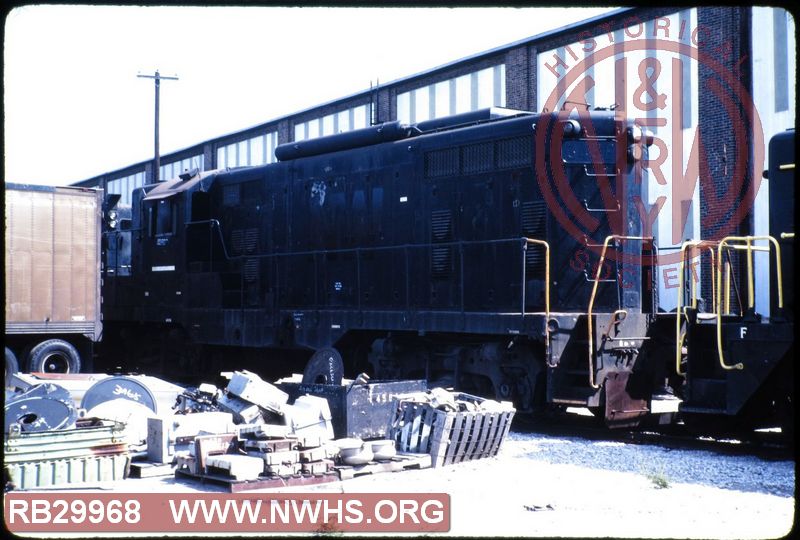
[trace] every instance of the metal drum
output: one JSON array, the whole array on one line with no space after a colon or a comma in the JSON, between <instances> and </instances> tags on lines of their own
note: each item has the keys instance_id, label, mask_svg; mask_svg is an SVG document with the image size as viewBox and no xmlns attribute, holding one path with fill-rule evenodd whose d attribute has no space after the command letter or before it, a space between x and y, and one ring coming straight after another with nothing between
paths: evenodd
<instances>
[{"instance_id":1,"label":"metal drum","mask_svg":"<svg viewBox=\"0 0 800 540\"><path fill-rule=\"evenodd\" d=\"M154 412L158 413L157 400L149 388L141 381L135 378L127 376L112 376L97 382L86 391L81 402L81 408L89 410L102 403L119 399L131 401L145 406Z\"/></svg>"}]
</instances>

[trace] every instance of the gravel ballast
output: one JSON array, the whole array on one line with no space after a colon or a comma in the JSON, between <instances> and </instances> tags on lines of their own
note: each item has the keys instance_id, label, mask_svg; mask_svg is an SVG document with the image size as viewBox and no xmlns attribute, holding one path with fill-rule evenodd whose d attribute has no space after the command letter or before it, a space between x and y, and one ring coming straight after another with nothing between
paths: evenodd
<instances>
[{"instance_id":1,"label":"gravel ballast","mask_svg":"<svg viewBox=\"0 0 800 540\"><path fill-rule=\"evenodd\" d=\"M769 461L750 456L730 456L707 451L671 449L655 446L511 432L496 458L463 463L442 468L361 477L344 483L319 486L316 490L345 492L445 492L451 495L452 520L451 535L474 536L689 538L777 538L789 535L794 521L795 462L791 461Z\"/></svg>"}]
</instances>

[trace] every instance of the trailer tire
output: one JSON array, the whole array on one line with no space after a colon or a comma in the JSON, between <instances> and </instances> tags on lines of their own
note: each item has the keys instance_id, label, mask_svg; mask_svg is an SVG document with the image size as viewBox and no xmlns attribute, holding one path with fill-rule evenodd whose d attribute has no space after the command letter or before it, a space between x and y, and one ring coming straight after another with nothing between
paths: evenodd
<instances>
[{"instance_id":1,"label":"trailer tire","mask_svg":"<svg viewBox=\"0 0 800 540\"><path fill-rule=\"evenodd\" d=\"M19 371L19 367L17 359L13 352L7 347L5 347L5 387L9 387L12 376Z\"/></svg>"},{"instance_id":2,"label":"trailer tire","mask_svg":"<svg viewBox=\"0 0 800 540\"><path fill-rule=\"evenodd\" d=\"M302 384L317 384L340 385L342 380L344 371L342 358L340 353L334 348L323 348L316 351L309 360L304 370Z\"/></svg>"},{"instance_id":3,"label":"trailer tire","mask_svg":"<svg viewBox=\"0 0 800 540\"><path fill-rule=\"evenodd\" d=\"M28 366L29 372L58 373L79 373L81 368L81 361L80 356L76 348L68 342L60 339L51 339L42 342L33 347L30 352L28 358Z\"/></svg>"}]
</instances>

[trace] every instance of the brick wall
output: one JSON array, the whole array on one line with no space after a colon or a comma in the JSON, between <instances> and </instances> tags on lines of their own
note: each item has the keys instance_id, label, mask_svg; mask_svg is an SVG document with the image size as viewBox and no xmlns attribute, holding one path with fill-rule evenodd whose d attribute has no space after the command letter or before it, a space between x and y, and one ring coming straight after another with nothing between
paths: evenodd
<instances>
[{"instance_id":1,"label":"brick wall","mask_svg":"<svg viewBox=\"0 0 800 540\"><path fill-rule=\"evenodd\" d=\"M698 48L701 54L707 54L721 64L723 76L701 62L698 69L699 81L699 134L703 150L699 158L706 168L701 165L700 196L700 221L702 238L719 240L723 234L752 234L752 196L747 189L753 182L751 170L752 149L747 136L737 141L734 127L751 123L750 113L735 99L720 100L714 90L721 83L724 88L729 88L736 79L752 94L752 83L750 48L751 13L749 9L735 9L728 7L699 7L698 12L698 26L708 30L699 33ZM744 177L743 190L737 190L737 200L749 210L743 221L732 230L725 231L724 227L735 221L734 211L739 206L718 202L730 190L735 179ZM707 264L702 268L702 292L704 297L711 298L711 266ZM741 278L746 274L745 257L733 257L734 273ZM746 281L739 279L739 292L746 298ZM733 108L735 118L733 121L726 105ZM744 170L737 171L737 160Z\"/></svg>"}]
</instances>

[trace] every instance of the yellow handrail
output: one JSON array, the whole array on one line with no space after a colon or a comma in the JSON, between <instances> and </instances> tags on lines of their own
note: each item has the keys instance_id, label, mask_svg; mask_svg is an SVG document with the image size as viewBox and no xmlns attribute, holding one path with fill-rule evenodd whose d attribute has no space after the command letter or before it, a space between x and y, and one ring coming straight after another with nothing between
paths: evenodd
<instances>
[{"instance_id":1,"label":"yellow handrail","mask_svg":"<svg viewBox=\"0 0 800 540\"><path fill-rule=\"evenodd\" d=\"M730 313L730 297L731 275L731 266L729 261L726 261L725 264L724 287L725 285L724 307L726 315ZM714 296L714 303L716 304L717 300Z\"/></svg>"},{"instance_id":2,"label":"yellow handrail","mask_svg":"<svg viewBox=\"0 0 800 540\"><path fill-rule=\"evenodd\" d=\"M783 298L782 275L780 245L774 237L765 235L763 236L729 236L722 239L718 246L718 258L722 261L722 251L727 247L733 249L742 249L741 244L730 244L730 242L745 242L744 248L747 252L748 288L748 308L754 308L754 285L752 253L756 247L759 251L763 251L763 246L752 246L753 241L765 240L771 243L775 247L778 290L778 307L783 308ZM717 326L716 330L717 338L718 356L721 367L726 370L743 369L743 364L739 363L731 365L725 363L722 342L722 298L720 289L716 298ZM722 269L717 267L717 279L721 281L722 277ZM726 304L730 301L726 297ZM729 307L726 305L726 312ZM730 278L726 277L726 281Z\"/></svg>"},{"instance_id":3,"label":"yellow handrail","mask_svg":"<svg viewBox=\"0 0 800 540\"><path fill-rule=\"evenodd\" d=\"M588 352L589 382L591 387L596 389L600 386L594 381L594 366L593 357L594 353L593 342L593 331L592 314L593 306L607 249L609 242L614 239L621 240L652 240L652 237L625 236L619 235L610 235L605 238L599 260L587 311L588 343Z\"/></svg>"},{"instance_id":4,"label":"yellow handrail","mask_svg":"<svg viewBox=\"0 0 800 540\"><path fill-rule=\"evenodd\" d=\"M681 328L682 316L684 312L682 302L685 285L684 281L686 256L685 255L687 248L704 248L710 251L712 270L711 276L712 286L712 298L715 298L716 288L715 271L715 260L713 248L717 242L702 240L690 240L683 243L681 247L680 256L679 282L676 313L676 345L675 362L677 374L682 375L686 374L681 369L681 353L683 341L685 337L681 335ZM694 278L691 281L691 291L692 307L697 309L696 284Z\"/></svg>"},{"instance_id":5,"label":"yellow handrail","mask_svg":"<svg viewBox=\"0 0 800 540\"><path fill-rule=\"evenodd\" d=\"M782 232L780 235L781 239L794 239L795 235L795 233L791 232Z\"/></svg>"},{"instance_id":6,"label":"yellow handrail","mask_svg":"<svg viewBox=\"0 0 800 540\"><path fill-rule=\"evenodd\" d=\"M529 244L533 243L544 246L545 250L545 327L546 349L548 354L550 349L549 324L550 304L550 247L547 241L530 238L525 238L525 241ZM524 303L523 305L523 315L524 313Z\"/></svg>"}]
</instances>

